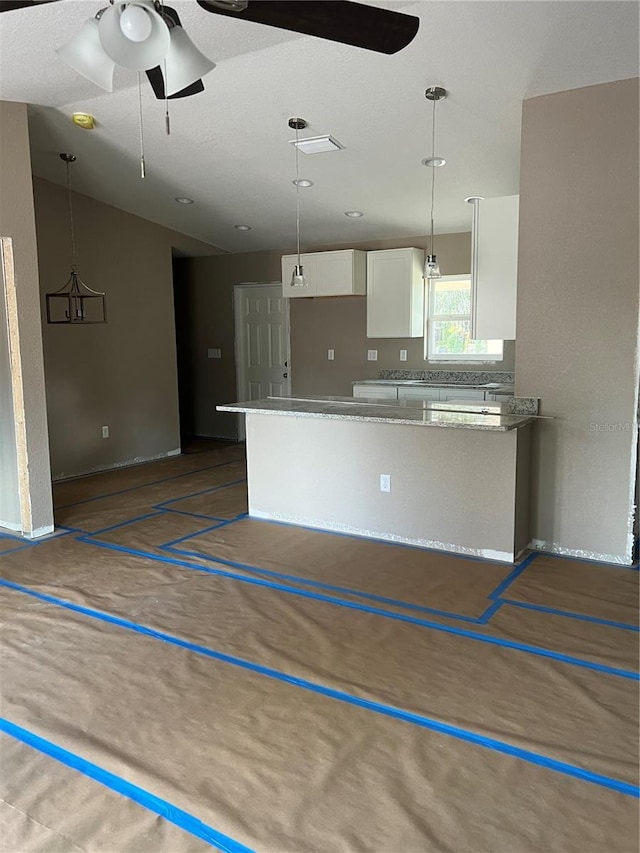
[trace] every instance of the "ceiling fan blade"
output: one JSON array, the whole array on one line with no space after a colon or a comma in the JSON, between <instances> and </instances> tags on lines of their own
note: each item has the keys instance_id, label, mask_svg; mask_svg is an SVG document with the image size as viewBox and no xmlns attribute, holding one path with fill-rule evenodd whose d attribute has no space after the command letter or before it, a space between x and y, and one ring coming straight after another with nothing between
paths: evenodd
<instances>
[{"instance_id":1,"label":"ceiling fan blade","mask_svg":"<svg viewBox=\"0 0 640 853\"><path fill-rule=\"evenodd\" d=\"M245 9L235 11L224 4L219 6L214 0L197 0L198 4L206 11L305 34L387 54L394 54L408 45L416 35L419 25L419 18L410 15L345 0L249 0Z\"/></svg>"},{"instance_id":2,"label":"ceiling fan blade","mask_svg":"<svg viewBox=\"0 0 640 853\"><path fill-rule=\"evenodd\" d=\"M58 0L0 0L0 12L10 11L11 10L41 5L45 3L56 2Z\"/></svg>"},{"instance_id":3,"label":"ceiling fan blade","mask_svg":"<svg viewBox=\"0 0 640 853\"><path fill-rule=\"evenodd\" d=\"M165 91L164 78L160 65L145 71L156 98L160 100L165 100ZM176 93L168 96L169 100L177 99L191 96L204 91L204 85L201 79Z\"/></svg>"}]
</instances>

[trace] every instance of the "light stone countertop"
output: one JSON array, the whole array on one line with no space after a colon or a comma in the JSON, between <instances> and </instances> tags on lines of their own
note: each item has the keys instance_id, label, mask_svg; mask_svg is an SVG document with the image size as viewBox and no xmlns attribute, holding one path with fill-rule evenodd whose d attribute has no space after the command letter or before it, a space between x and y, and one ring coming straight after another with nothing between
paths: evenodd
<instances>
[{"instance_id":1,"label":"light stone countertop","mask_svg":"<svg viewBox=\"0 0 640 853\"><path fill-rule=\"evenodd\" d=\"M497 402L466 401L458 402L376 400L375 397L363 399L331 396L309 396L305 397L269 397L261 400L232 403L215 406L218 411L332 419L404 424L418 426L440 427L492 431L508 431L522 427L532 422L535 418L525 415L510 415L505 413L506 404Z\"/></svg>"}]
</instances>

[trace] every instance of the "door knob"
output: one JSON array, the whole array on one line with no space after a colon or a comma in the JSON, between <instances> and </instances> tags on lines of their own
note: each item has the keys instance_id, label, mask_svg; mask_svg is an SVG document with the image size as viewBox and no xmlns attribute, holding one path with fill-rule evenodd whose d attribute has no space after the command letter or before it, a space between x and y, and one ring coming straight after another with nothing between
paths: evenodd
<instances>
[{"instance_id":1,"label":"door knob","mask_svg":"<svg viewBox=\"0 0 640 853\"><path fill-rule=\"evenodd\" d=\"M284 372L286 373L283 373L283 378L288 378L288 372Z\"/></svg>"},{"instance_id":2,"label":"door knob","mask_svg":"<svg viewBox=\"0 0 640 853\"><path fill-rule=\"evenodd\" d=\"M288 361L285 361L284 364L285 367L288 367Z\"/></svg>"}]
</instances>

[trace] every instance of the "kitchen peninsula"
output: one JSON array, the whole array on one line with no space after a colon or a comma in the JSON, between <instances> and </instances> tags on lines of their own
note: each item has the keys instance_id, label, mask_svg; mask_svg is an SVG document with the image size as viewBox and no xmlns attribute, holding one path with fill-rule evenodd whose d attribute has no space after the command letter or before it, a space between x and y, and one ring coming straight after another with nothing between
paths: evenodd
<instances>
[{"instance_id":1,"label":"kitchen peninsula","mask_svg":"<svg viewBox=\"0 0 640 853\"><path fill-rule=\"evenodd\" d=\"M273 398L217 406L218 410L246 414L249 516L394 541L512 563L528 542L530 416L504 414L504 404L361 400L335 397Z\"/></svg>"}]
</instances>

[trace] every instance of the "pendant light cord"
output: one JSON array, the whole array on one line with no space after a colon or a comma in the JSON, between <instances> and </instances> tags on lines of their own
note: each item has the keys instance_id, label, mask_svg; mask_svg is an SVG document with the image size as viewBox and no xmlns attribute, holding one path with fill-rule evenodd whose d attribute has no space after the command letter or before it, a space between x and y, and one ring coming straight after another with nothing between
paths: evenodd
<instances>
[{"instance_id":1,"label":"pendant light cord","mask_svg":"<svg viewBox=\"0 0 640 853\"><path fill-rule=\"evenodd\" d=\"M73 212L72 204L70 180L69 161L66 161L66 177L68 200L71 247L72 262L71 269L73 273L77 272L75 238Z\"/></svg>"},{"instance_id":2,"label":"pendant light cord","mask_svg":"<svg viewBox=\"0 0 640 853\"><path fill-rule=\"evenodd\" d=\"M432 115L432 160L431 199L430 228L430 255L434 254L433 248L434 236L434 208L435 186L435 176L436 168L433 161L435 160L435 136L436 114L436 100L434 99L432 103L433 104Z\"/></svg>"},{"instance_id":3,"label":"pendant light cord","mask_svg":"<svg viewBox=\"0 0 640 853\"><path fill-rule=\"evenodd\" d=\"M295 157L296 171L296 221L297 243L297 263L300 267L300 205L299 194L300 190L299 181L299 151L298 147L299 135L299 130L296 125L296 140L295 147L296 153Z\"/></svg>"},{"instance_id":4,"label":"pendant light cord","mask_svg":"<svg viewBox=\"0 0 640 853\"><path fill-rule=\"evenodd\" d=\"M143 113L142 102L142 95L141 76L138 70L138 90L139 112L140 155L140 169L141 179L144 179L146 175L146 171L144 149Z\"/></svg>"}]
</instances>

